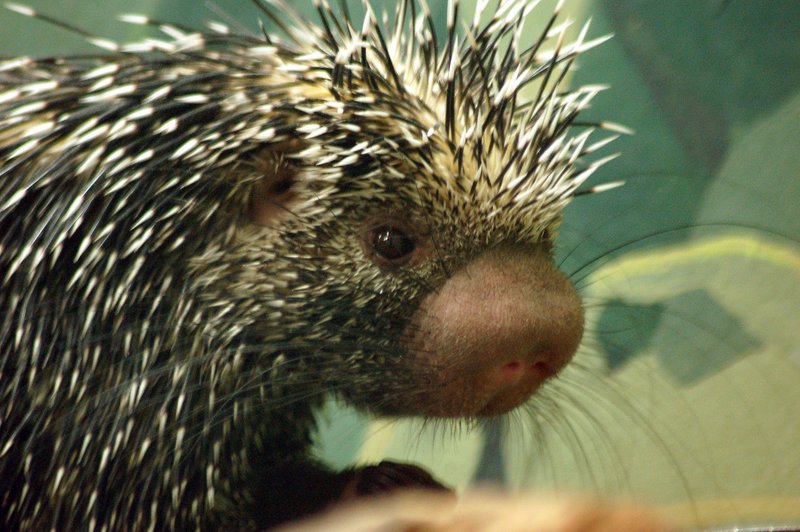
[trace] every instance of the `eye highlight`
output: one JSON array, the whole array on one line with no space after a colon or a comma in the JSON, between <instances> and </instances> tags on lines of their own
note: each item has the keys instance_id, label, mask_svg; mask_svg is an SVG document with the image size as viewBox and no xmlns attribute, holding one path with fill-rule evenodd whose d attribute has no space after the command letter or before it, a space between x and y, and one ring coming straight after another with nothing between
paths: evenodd
<instances>
[{"instance_id":1,"label":"eye highlight","mask_svg":"<svg viewBox=\"0 0 800 532\"><path fill-rule=\"evenodd\" d=\"M415 243L411 236L403 229L395 225L387 224L371 229L369 237L370 241L369 244L374 253L385 260L395 263L409 257L416 247Z\"/></svg>"},{"instance_id":2,"label":"eye highlight","mask_svg":"<svg viewBox=\"0 0 800 532\"><path fill-rule=\"evenodd\" d=\"M407 265L411 262L415 262L425 257L426 240L413 226L404 220L391 216L383 216L368 223L364 226L360 236L362 250L367 258L381 268L392 268Z\"/></svg>"}]
</instances>

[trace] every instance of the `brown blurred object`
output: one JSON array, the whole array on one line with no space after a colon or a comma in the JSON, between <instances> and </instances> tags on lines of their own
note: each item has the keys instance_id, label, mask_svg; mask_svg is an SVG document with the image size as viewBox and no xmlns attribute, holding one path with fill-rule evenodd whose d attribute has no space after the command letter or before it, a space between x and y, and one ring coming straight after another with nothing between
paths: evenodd
<instances>
[{"instance_id":1,"label":"brown blurred object","mask_svg":"<svg viewBox=\"0 0 800 532\"><path fill-rule=\"evenodd\" d=\"M534 494L507 494L497 490L472 490L456 498L451 495L426 491L406 491L383 497L364 499L358 502L341 506L315 517L281 528L280 532L307 532L324 530L328 532L455 532L520 532L525 531L548 532L603 532L607 531L656 532L674 530L652 512L634 504L601 502L577 497Z\"/></svg>"}]
</instances>

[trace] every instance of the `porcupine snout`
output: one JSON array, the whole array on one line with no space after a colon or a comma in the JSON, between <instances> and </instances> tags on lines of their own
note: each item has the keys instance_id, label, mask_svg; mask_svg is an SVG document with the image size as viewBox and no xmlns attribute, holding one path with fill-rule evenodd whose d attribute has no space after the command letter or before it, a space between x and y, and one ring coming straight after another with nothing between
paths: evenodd
<instances>
[{"instance_id":1,"label":"porcupine snout","mask_svg":"<svg viewBox=\"0 0 800 532\"><path fill-rule=\"evenodd\" d=\"M521 404L537 390L543 382L557 374L570 360L578 347L583 331L583 312L576 290L565 276L556 269L548 252L543 249L506 247L493 249L483 253L451 275L441 287L424 298L408 329L408 349L424 375L426 392L413 400L426 415L447 417L466 416L490 416L502 414Z\"/></svg>"}]
</instances>

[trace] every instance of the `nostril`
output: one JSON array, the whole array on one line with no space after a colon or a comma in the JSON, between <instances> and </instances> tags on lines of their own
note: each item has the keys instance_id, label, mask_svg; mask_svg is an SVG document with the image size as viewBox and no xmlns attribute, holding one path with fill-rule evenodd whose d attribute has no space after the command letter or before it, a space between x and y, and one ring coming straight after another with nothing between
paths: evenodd
<instances>
[{"instance_id":1,"label":"nostril","mask_svg":"<svg viewBox=\"0 0 800 532\"><path fill-rule=\"evenodd\" d=\"M550 377L556 373L550 365L544 361L540 360L532 363L529 367L530 370L540 375L544 378Z\"/></svg>"},{"instance_id":2,"label":"nostril","mask_svg":"<svg viewBox=\"0 0 800 532\"><path fill-rule=\"evenodd\" d=\"M510 379L518 379L523 372L524 367L521 361L516 360L507 363L501 367L501 371L505 378Z\"/></svg>"}]
</instances>

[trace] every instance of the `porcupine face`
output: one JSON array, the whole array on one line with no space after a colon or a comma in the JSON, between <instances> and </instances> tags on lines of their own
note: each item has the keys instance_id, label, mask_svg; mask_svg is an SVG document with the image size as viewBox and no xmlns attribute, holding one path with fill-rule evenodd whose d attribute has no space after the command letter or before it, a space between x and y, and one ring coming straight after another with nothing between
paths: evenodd
<instances>
[{"instance_id":1,"label":"porcupine face","mask_svg":"<svg viewBox=\"0 0 800 532\"><path fill-rule=\"evenodd\" d=\"M407 147L390 149L349 176L336 179L337 186L313 205L322 211L313 231L308 230L301 206L304 186L313 184L320 176L305 176L305 166L297 170L286 207L304 223L294 231L295 222L283 218L279 257L303 251L302 267L294 268L303 284L315 287L317 293L296 308L302 338L318 338L320 367L308 366L311 374L333 367L328 384L353 403L382 413L457 416L501 413L523 402L544 379L556 373L571 358L582 333L582 313L573 287L552 265L549 234L558 218L546 219L533 235L527 219L515 213L490 224L491 203L463 194L449 196L427 183L436 180L408 158L422 155ZM455 178L449 168L441 168L442 182ZM445 160L453 156L444 148L434 156ZM254 199L251 215L263 207ZM386 138L375 131L368 138Z\"/></svg>"},{"instance_id":2,"label":"porcupine face","mask_svg":"<svg viewBox=\"0 0 800 532\"><path fill-rule=\"evenodd\" d=\"M292 142L258 152L254 160L265 168L264 177L252 190L246 210L251 226L243 230L238 241L255 258L266 240L273 249L259 267L264 277L283 270L297 275L287 283L280 322L295 333L283 354L348 401L378 413L452 417L497 415L520 404L570 360L582 336L582 309L574 288L552 263L552 239L565 204L594 167L576 169L574 160L584 153L587 134L570 138L566 128L595 92L590 88L560 95L547 80L569 65L580 44L542 60L531 50L514 59L500 60L496 35L514 30L518 12L512 8L494 19L473 45L448 44L442 56L426 57L424 38L419 36L410 58L396 53L408 46L399 33L385 45L374 24L361 34L343 38L297 68L315 80L316 97L295 107L302 111L293 118L297 133ZM536 79L543 84L539 98L527 106L518 101L517 88ZM241 278L258 279L260 273L246 270Z\"/></svg>"}]
</instances>

